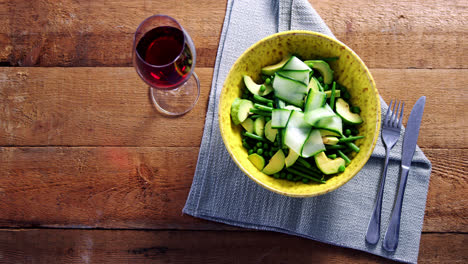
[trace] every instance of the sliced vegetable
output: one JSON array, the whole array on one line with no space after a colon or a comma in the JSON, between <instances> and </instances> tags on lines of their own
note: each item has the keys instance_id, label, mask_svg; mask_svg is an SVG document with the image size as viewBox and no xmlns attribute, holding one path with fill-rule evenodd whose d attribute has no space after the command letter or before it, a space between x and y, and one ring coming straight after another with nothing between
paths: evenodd
<instances>
[{"instance_id":1,"label":"sliced vegetable","mask_svg":"<svg viewBox=\"0 0 468 264\"><path fill-rule=\"evenodd\" d=\"M259 136L262 137L263 137L264 133L265 123L265 119L263 116L258 118L254 121L254 133Z\"/></svg>"},{"instance_id":2,"label":"sliced vegetable","mask_svg":"<svg viewBox=\"0 0 468 264\"><path fill-rule=\"evenodd\" d=\"M322 107L306 112L304 117L305 121L310 125L313 126L318 122L321 120L329 118L336 116L336 114L328 107Z\"/></svg>"},{"instance_id":3,"label":"sliced vegetable","mask_svg":"<svg viewBox=\"0 0 468 264\"><path fill-rule=\"evenodd\" d=\"M324 92L313 90L315 89L311 89L308 94L307 99L305 105L304 111L307 112L308 112L321 107L326 103L326 95Z\"/></svg>"},{"instance_id":4,"label":"sliced vegetable","mask_svg":"<svg viewBox=\"0 0 468 264\"><path fill-rule=\"evenodd\" d=\"M288 78L277 73L275 73L275 77L273 81L273 87L275 94L275 96L283 100L288 103L292 104L299 107L302 107L304 103L304 99L307 92L307 87L304 83Z\"/></svg>"},{"instance_id":5,"label":"sliced vegetable","mask_svg":"<svg viewBox=\"0 0 468 264\"><path fill-rule=\"evenodd\" d=\"M308 137L304 144L302 149L301 156L305 158L311 157L320 152L325 151L325 147L323 143L322 138L320 135L320 132L316 129L312 129L310 132Z\"/></svg>"},{"instance_id":6,"label":"sliced vegetable","mask_svg":"<svg viewBox=\"0 0 468 264\"><path fill-rule=\"evenodd\" d=\"M316 122L314 126L317 128L328 130L338 134L341 136L342 134L342 120L341 118L337 116L333 116L333 117L322 119L320 121Z\"/></svg>"},{"instance_id":7,"label":"sliced vegetable","mask_svg":"<svg viewBox=\"0 0 468 264\"><path fill-rule=\"evenodd\" d=\"M330 159L326 156L325 152L320 152L314 156L317 166L323 173L328 175L330 174L334 174L339 172L340 166L345 166L345 160L341 158L331 159Z\"/></svg>"},{"instance_id":8,"label":"sliced vegetable","mask_svg":"<svg viewBox=\"0 0 468 264\"><path fill-rule=\"evenodd\" d=\"M305 142L308 138L311 128L311 126L304 121L304 114L300 112L296 111L292 111L292 113L290 117L287 125L285 129L284 141L285 145L297 153L302 154L302 148Z\"/></svg>"},{"instance_id":9,"label":"sliced vegetable","mask_svg":"<svg viewBox=\"0 0 468 264\"><path fill-rule=\"evenodd\" d=\"M322 137L322 140L324 144L329 145L336 145L339 141L340 140L336 137L330 136L329 136Z\"/></svg>"},{"instance_id":10,"label":"sliced vegetable","mask_svg":"<svg viewBox=\"0 0 468 264\"><path fill-rule=\"evenodd\" d=\"M247 118L246 120L241 123L242 126L247 132L254 133L254 122L251 118Z\"/></svg>"},{"instance_id":11,"label":"sliced vegetable","mask_svg":"<svg viewBox=\"0 0 468 264\"><path fill-rule=\"evenodd\" d=\"M313 69L316 70L314 69L318 70L323 77L323 80L325 84L331 84L333 80L333 72L328 63L322 60L309 60L304 62Z\"/></svg>"},{"instance_id":12,"label":"sliced vegetable","mask_svg":"<svg viewBox=\"0 0 468 264\"><path fill-rule=\"evenodd\" d=\"M253 104L250 100L244 99L236 98L233 102L231 106L231 117L233 122L237 125L241 123L246 120L249 114L251 108L253 108Z\"/></svg>"},{"instance_id":13,"label":"sliced vegetable","mask_svg":"<svg viewBox=\"0 0 468 264\"><path fill-rule=\"evenodd\" d=\"M272 127L272 120L269 120L265 125L264 133L266 138L270 141L273 142L275 141L278 130L273 128Z\"/></svg>"},{"instance_id":14,"label":"sliced vegetable","mask_svg":"<svg viewBox=\"0 0 468 264\"><path fill-rule=\"evenodd\" d=\"M287 77L292 79L303 83L306 85L310 84L309 83L309 74L310 70L282 70L277 72L277 73L283 75L281 76Z\"/></svg>"},{"instance_id":15,"label":"sliced vegetable","mask_svg":"<svg viewBox=\"0 0 468 264\"><path fill-rule=\"evenodd\" d=\"M272 122L271 124L272 128L285 128L288 121L292 111L291 110L283 109L273 109L272 114Z\"/></svg>"},{"instance_id":16,"label":"sliced vegetable","mask_svg":"<svg viewBox=\"0 0 468 264\"><path fill-rule=\"evenodd\" d=\"M352 113L349 108L349 104L344 100L342 98L338 98L336 104L336 113L342 118L344 122L348 124L352 124L356 125L357 124L361 124L363 121L360 115L356 113Z\"/></svg>"},{"instance_id":17,"label":"sliced vegetable","mask_svg":"<svg viewBox=\"0 0 468 264\"><path fill-rule=\"evenodd\" d=\"M275 153L263 170L262 170L264 174L271 175L279 172L284 168L285 162L285 157L283 151L280 149Z\"/></svg>"},{"instance_id":18,"label":"sliced vegetable","mask_svg":"<svg viewBox=\"0 0 468 264\"><path fill-rule=\"evenodd\" d=\"M243 77L244 83L246 87L252 94L257 95L264 96L268 94L273 91L271 85L267 84L258 84L254 82L250 76L244 75ZM262 86L264 87L262 90Z\"/></svg>"},{"instance_id":19,"label":"sliced vegetable","mask_svg":"<svg viewBox=\"0 0 468 264\"><path fill-rule=\"evenodd\" d=\"M282 70L311 70L311 68L301 60L295 56L291 56L290 58L285 64L282 68Z\"/></svg>"},{"instance_id":20,"label":"sliced vegetable","mask_svg":"<svg viewBox=\"0 0 468 264\"><path fill-rule=\"evenodd\" d=\"M288 167L292 166L296 161L299 157L300 155L291 149L289 149L289 151L288 155L285 159L285 166Z\"/></svg>"},{"instance_id":21,"label":"sliced vegetable","mask_svg":"<svg viewBox=\"0 0 468 264\"><path fill-rule=\"evenodd\" d=\"M263 74L268 75L274 75L275 72L279 70L289 61L291 56L287 56L279 62L273 65L270 65L262 68L261 71Z\"/></svg>"},{"instance_id":22,"label":"sliced vegetable","mask_svg":"<svg viewBox=\"0 0 468 264\"><path fill-rule=\"evenodd\" d=\"M249 161L251 161L254 166L261 171L264 168L265 164L265 159L261 156L259 154L253 153L255 154L250 154L248 157Z\"/></svg>"}]
</instances>

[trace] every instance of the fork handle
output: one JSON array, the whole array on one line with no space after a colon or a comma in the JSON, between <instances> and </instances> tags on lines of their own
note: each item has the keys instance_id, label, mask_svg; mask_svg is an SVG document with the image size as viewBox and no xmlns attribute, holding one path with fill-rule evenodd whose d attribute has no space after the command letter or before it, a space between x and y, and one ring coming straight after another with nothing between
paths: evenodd
<instances>
[{"instance_id":1,"label":"fork handle","mask_svg":"<svg viewBox=\"0 0 468 264\"><path fill-rule=\"evenodd\" d=\"M377 199L374 206L374 210L369 223L367 232L366 237L366 241L370 244L375 245L378 241L380 237L381 210L385 183L388 165L389 159L389 149L387 149L383 172L377 197Z\"/></svg>"},{"instance_id":2,"label":"fork handle","mask_svg":"<svg viewBox=\"0 0 468 264\"><path fill-rule=\"evenodd\" d=\"M404 194L408 175L409 171L409 167L405 166L402 166L401 171L401 175L397 198L395 205L393 209L390 221L384 238L383 247L386 251L392 252L395 251L398 245L400 224L402 207L403 199Z\"/></svg>"}]
</instances>

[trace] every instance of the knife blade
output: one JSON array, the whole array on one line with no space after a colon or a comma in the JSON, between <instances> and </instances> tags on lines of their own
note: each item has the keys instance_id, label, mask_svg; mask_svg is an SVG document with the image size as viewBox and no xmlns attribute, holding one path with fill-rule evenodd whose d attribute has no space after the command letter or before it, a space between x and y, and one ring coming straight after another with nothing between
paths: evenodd
<instances>
[{"instance_id":1,"label":"knife blade","mask_svg":"<svg viewBox=\"0 0 468 264\"><path fill-rule=\"evenodd\" d=\"M408 120L405 134L403 143L402 160L401 165L405 167L410 167L415 150L418 138L420 127L421 122L424 109L426 98L427 97L423 96L418 99L411 112Z\"/></svg>"}]
</instances>

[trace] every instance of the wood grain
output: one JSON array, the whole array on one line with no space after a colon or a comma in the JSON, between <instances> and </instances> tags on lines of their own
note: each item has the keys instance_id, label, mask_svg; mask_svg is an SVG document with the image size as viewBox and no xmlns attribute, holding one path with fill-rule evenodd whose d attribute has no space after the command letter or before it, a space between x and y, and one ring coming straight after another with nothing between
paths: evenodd
<instances>
[{"instance_id":1,"label":"wood grain","mask_svg":"<svg viewBox=\"0 0 468 264\"><path fill-rule=\"evenodd\" d=\"M197 231L167 231L67 230L55 230L51 229L37 230L0 230L0 261L5 264L22 263L218 263L359 263L394 263L381 257L344 248L329 245L302 238L272 232L226 231L203 232ZM418 263L466 263L468 256L466 249L467 234L422 234Z\"/></svg>"},{"instance_id":2,"label":"wood grain","mask_svg":"<svg viewBox=\"0 0 468 264\"><path fill-rule=\"evenodd\" d=\"M180 118L168 118L155 111L148 97L148 88L139 78L133 68L0 68L0 146L100 146L199 146L202 134L212 75L212 68L196 68L201 81L201 99L192 112ZM418 143L421 147L432 148L468 148L468 126L465 115L460 115L468 102L466 86L468 79L468 70L454 70L372 69L379 91L385 100L390 101L395 95L406 102L407 109L404 120L405 125L411 108L418 98L424 94L428 97Z\"/></svg>"},{"instance_id":3,"label":"wood grain","mask_svg":"<svg viewBox=\"0 0 468 264\"><path fill-rule=\"evenodd\" d=\"M381 0L373 1L319 0L309 0L338 39L345 43L355 51L370 68L467 68L468 50L468 32L464 18L468 17L468 2L457 0L442 1L432 0L428 1L420 0L391 1Z\"/></svg>"},{"instance_id":4,"label":"wood grain","mask_svg":"<svg viewBox=\"0 0 468 264\"><path fill-rule=\"evenodd\" d=\"M179 21L192 37L197 49L198 66L214 65L215 58L226 7L225 1L214 4L211 0L189 1L146 1L142 0L132 1L119 0L108 2L87 0L83 1L65 0L56 1L52 0L33 1L23 0L4 1L2 10L8 11L0 16L0 60L4 65L15 66L131 66L133 34L140 23L146 18L155 14L165 14L173 17Z\"/></svg>"},{"instance_id":5,"label":"wood grain","mask_svg":"<svg viewBox=\"0 0 468 264\"><path fill-rule=\"evenodd\" d=\"M58 147L25 148L8 147L0 149L0 203L2 207L0 214L0 227L75 227L96 228L201 229L208 230L225 229L227 226L183 216L181 212L190 188L197 160L198 148L194 147ZM433 163L433 170L431 178L423 230L427 232L468 232L468 202L466 195L467 178L464 170L468 165L468 149L452 149L442 150L424 149L425 153Z\"/></svg>"},{"instance_id":6,"label":"wood grain","mask_svg":"<svg viewBox=\"0 0 468 264\"><path fill-rule=\"evenodd\" d=\"M172 1L168 2L115 0L110 5L100 1L46 0L40 1L10 0L3 3L2 10L9 10L0 16L0 60L1 64L13 66L131 66L131 50L133 34L139 23L148 16L159 13L168 14L179 20L192 36L197 48L199 67L213 67L225 13L226 1L217 1L215 5L210 0L196 1ZM463 1L435 1L409 0L396 3L383 0L373 1L310 1L337 37L357 52L371 68L467 68L468 52L468 35L464 18L468 17L468 5Z\"/></svg>"}]
</instances>

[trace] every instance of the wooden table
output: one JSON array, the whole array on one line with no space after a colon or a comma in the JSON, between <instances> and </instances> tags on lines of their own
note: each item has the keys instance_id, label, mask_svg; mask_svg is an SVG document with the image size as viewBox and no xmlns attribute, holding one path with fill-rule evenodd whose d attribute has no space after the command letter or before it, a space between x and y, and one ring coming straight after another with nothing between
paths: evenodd
<instances>
[{"instance_id":1,"label":"wooden table","mask_svg":"<svg viewBox=\"0 0 468 264\"><path fill-rule=\"evenodd\" d=\"M308 263L318 262L345 263L356 262L379 263L387 261L374 255L277 233L247 230L193 218L181 213L192 181L200 145L216 53L227 1L139 1L5 0L0 2L0 66L0 110L0 263L145 263L160 262L183 263ZM313 5L338 38L355 50L370 68L383 98L388 101L394 98L404 99L411 107L422 94L428 97L418 144L433 164L419 257L421 263L451 263L468 261L467 150L468 146L466 114L468 75L468 1L425 1L409 0L390 3L386 1L314 1ZM196 69L201 81L201 99L194 110L179 119L166 118L155 111L149 99L147 86L140 80L131 64L132 36L140 21L155 13L169 14L179 20L192 36L197 48L198 62ZM410 111L406 111L405 123Z\"/></svg>"}]
</instances>

